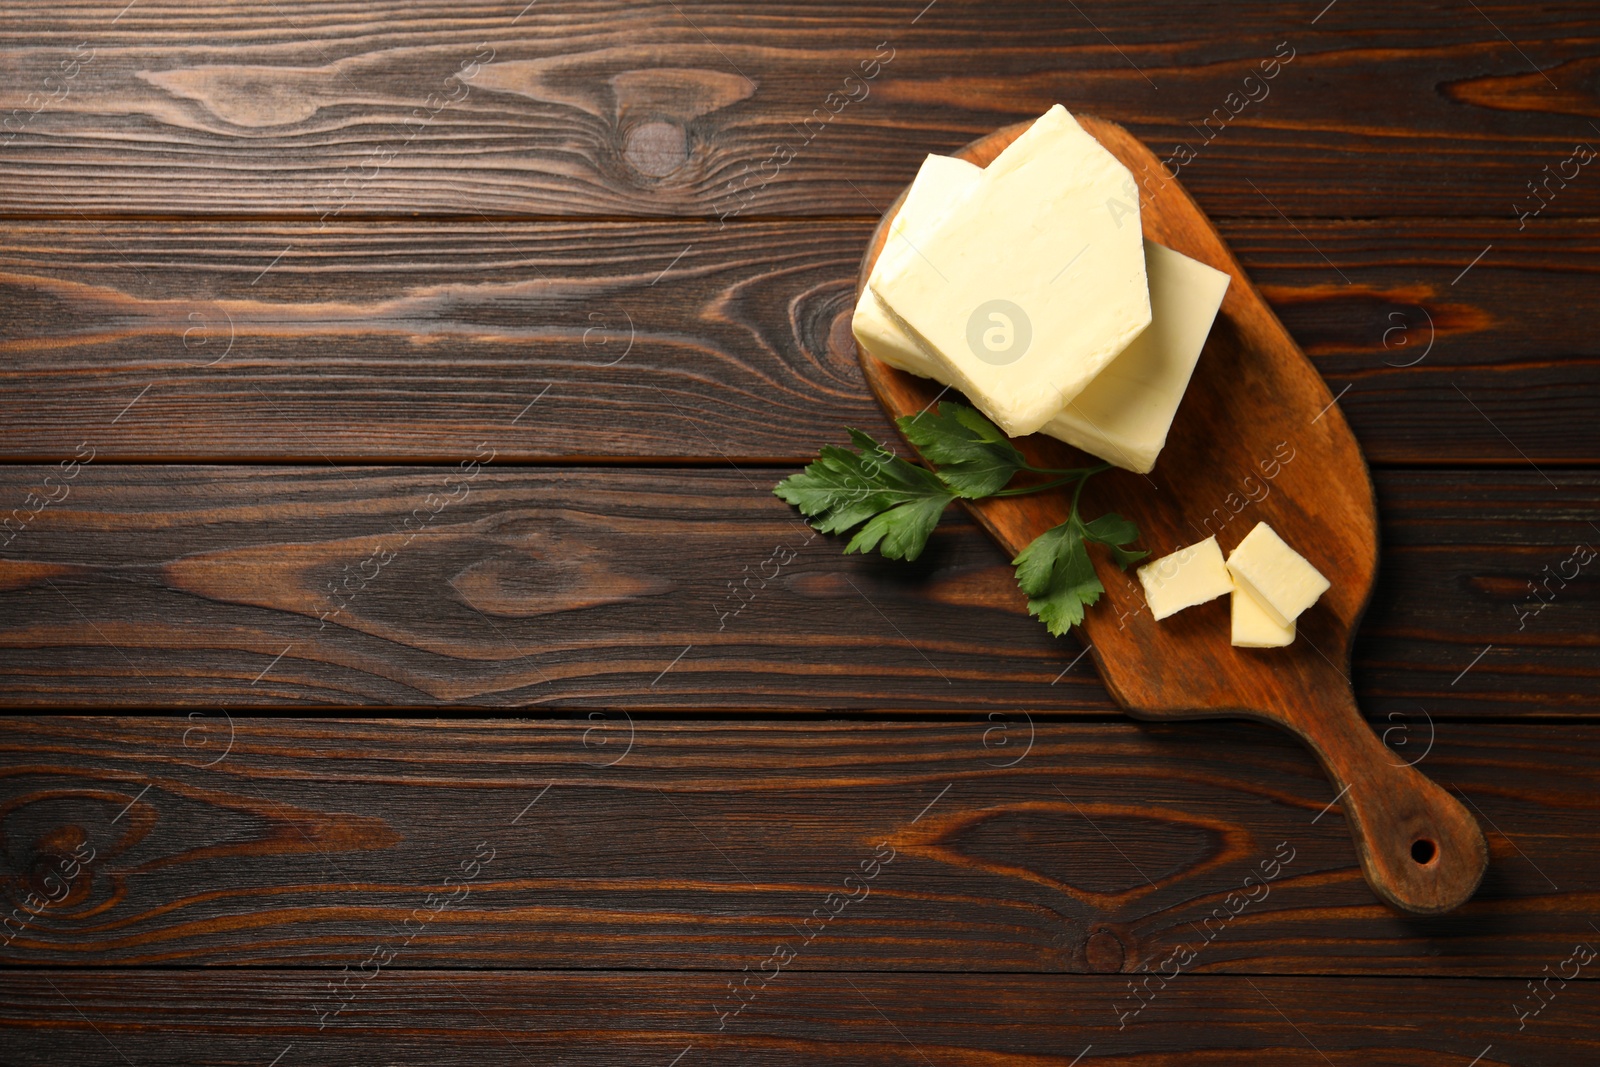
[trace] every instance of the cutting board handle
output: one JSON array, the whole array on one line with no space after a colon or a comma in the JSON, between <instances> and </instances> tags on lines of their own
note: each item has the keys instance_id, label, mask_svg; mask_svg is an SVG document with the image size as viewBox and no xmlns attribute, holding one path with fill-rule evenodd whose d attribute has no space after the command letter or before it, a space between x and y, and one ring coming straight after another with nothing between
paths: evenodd
<instances>
[{"instance_id":1,"label":"cutting board handle","mask_svg":"<svg viewBox=\"0 0 1600 1067\"><path fill-rule=\"evenodd\" d=\"M1427 916L1450 911L1472 897L1487 867L1488 850L1481 828L1458 800L1383 744L1360 713L1353 694L1346 686L1340 700L1328 702L1311 716L1295 715L1295 728L1317 755L1337 791L1367 880L1379 895L1398 910Z\"/></svg>"}]
</instances>

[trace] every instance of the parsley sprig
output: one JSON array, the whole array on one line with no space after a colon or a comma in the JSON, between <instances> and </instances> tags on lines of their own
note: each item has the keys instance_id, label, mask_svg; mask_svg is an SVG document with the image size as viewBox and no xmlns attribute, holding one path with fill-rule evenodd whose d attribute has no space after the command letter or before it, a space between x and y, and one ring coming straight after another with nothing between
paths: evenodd
<instances>
[{"instance_id":1,"label":"parsley sprig","mask_svg":"<svg viewBox=\"0 0 1600 1067\"><path fill-rule=\"evenodd\" d=\"M1001 430L972 407L946 402L935 410L897 419L900 429L932 465L931 470L903 459L865 433L849 429L855 451L831 445L822 447L818 459L774 488L775 495L800 509L819 533L844 533L859 526L844 552L869 552L876 548L886 558L915 560L922 552L944 509L955 500L1030 494L1070 484L1075 485L1068 520L1038 536L1012 562L1030 610L1056 637L1083 620L1085 608L1094 605L1104 591L1087 551L1090 542L1109 548L1117 565L1124 568L1148 554L1125 547L1138 539L1140 533L1134 523L1112 512L1086 522L1077 508L1085 482L1110 465L1065 469L1032 466ZM1048 476L1045 482L1007 488L1018 472Z\"/></svg>"}]
</instances>

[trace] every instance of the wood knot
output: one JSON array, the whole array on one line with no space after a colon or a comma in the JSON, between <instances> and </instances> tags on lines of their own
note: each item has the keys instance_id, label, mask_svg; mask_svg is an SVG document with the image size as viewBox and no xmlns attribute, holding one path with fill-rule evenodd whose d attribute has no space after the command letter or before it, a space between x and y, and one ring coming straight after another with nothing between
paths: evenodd
<instances>
[{"instance_id":1,"label":"wood knot","mask_svg":"<svg viewBox=\"0 0 1600 1067\"><path fill-rule=\"evenodd\" d=\"M1102 928L1091 932L1085 944L1085 961L1089 969L1095 973L1118 973L1123 969L1125 961L1125 951L1121 940L1109 930Z\"/></svg>"},{"instance_id":2,"label":"wood knot","mask_svg":"<svg viewBox=\"0 0 1600 1067\"><path fill-rule=\"evenodd\" d=\"M829 332L828 347L831 357L847 363L854 363L855 341L852 329L852 323L854 310L853 306L835 315Z\"/></svg>"},{"instance_id":3,"label":"wood knot","mask_svg":"<svg viewBox=\"0 0 1600 1067\"><path fill-rule=\"evenodd\" d=\"M644 122L632 127L626 135L624 157L629 165L637 172L651 178L662 178L678 170L688 160L688 142L685 128L676 124L658 120Z\"/></svg>"}]
</instances>

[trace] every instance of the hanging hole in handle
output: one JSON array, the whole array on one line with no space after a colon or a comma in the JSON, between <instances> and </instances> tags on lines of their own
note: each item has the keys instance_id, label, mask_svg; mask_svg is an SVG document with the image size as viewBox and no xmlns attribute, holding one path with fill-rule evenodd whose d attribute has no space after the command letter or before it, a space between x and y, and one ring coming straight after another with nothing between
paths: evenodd
<instances>
[{"instance_id":1,"label":"hanging hole in handle","mask_svg":"<svg viewBox=\"0 0 1600 1067\"><path fill-rule=\"evenodd\" d=\"M1437 847L1433 841L1425 838L1420 838L1413 842L1410 849L1411 856L1418 865L1426 865L1434 859L1437 853Z\"/></svg>"}]
</instances>

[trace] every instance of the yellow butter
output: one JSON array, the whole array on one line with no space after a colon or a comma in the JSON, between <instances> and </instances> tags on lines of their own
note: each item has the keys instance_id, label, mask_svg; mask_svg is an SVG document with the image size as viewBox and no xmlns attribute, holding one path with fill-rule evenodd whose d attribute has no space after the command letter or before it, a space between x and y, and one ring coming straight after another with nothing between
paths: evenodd
<instances>
[{"instance_id":1,"label":"yellow butter","mask_svg":"<svg viewBox=\"0 0 1600 1067\"><path fill-rule=\"evenodd\" d=\"M1037 431L1057 415L1151 323L1151 308L1137 204L1127 200L1132 181L1128 171L1057 105L1037 122L1018 151L978 175L970 192L952 204L942 221L876 271L868 283L888 319L903 330L939 370L936 376L960 388L974 404L1013 437Z\"/></svg>"},{"instance_id":2,"label":"yellow butter","mask_svg":"<svg viewBox=\"0 0 1600 1067\"><path fill-rule=\"evenodd\" d=\"M1231 278L1227 274L1148 240L1143 242L1152 319L1149 327L1141 333L1061 411L1051 418L1040 431L1125 469L1145 473L1154 468ZM928 156L895 219L872 277L879 278L885 262L920 254L919 244L971 190L982 171L976 166L950 157ZM894 321L869 286L863 289L851 325L858 341L871 355L896 368L963 388ZM1031 134L1031 130L989 166L991 171Z\"/></svg>"},{"instance_id":3,"label":"yellow butter","mask_svg":"<svg viewBox=\"0 0 1600 1067\"><path fill-rule=\"evenodd\" d=\"M1154 619L1161 620L1177 612L1209 601L1232 592L1234 585L1225 563L1215 536L1186 547L1138 568L1137 574Z\"/></svg>"},{"instance_id":4,"label":"yellow butter","mask_svg":"<svg viewBox=\"0 0 1600 1067\"><path fill-rule=\"evenodd\" d=\"M1231 598L1231 644L1237 647L1257 648L1283 647L1292 643L1295 637L1295 623L1291 619L1287 626L1280 625L1265 606L1246 588L1236 585Z\"/></svg>"},{"instance_id":5,"label":"yellow butter","mask_svg":"<svg viewBox=\"0 0 1600 1067\"><path fill-rule=\"evenodd\" d=\"M1308 561L1294 550L1264 521L1252 529L1228 557L1227 567L1236 582L1251 593L1276 625L1286 627L1321 596L1330 586L1330 582Z\"/></svg>"}]
</instances>

